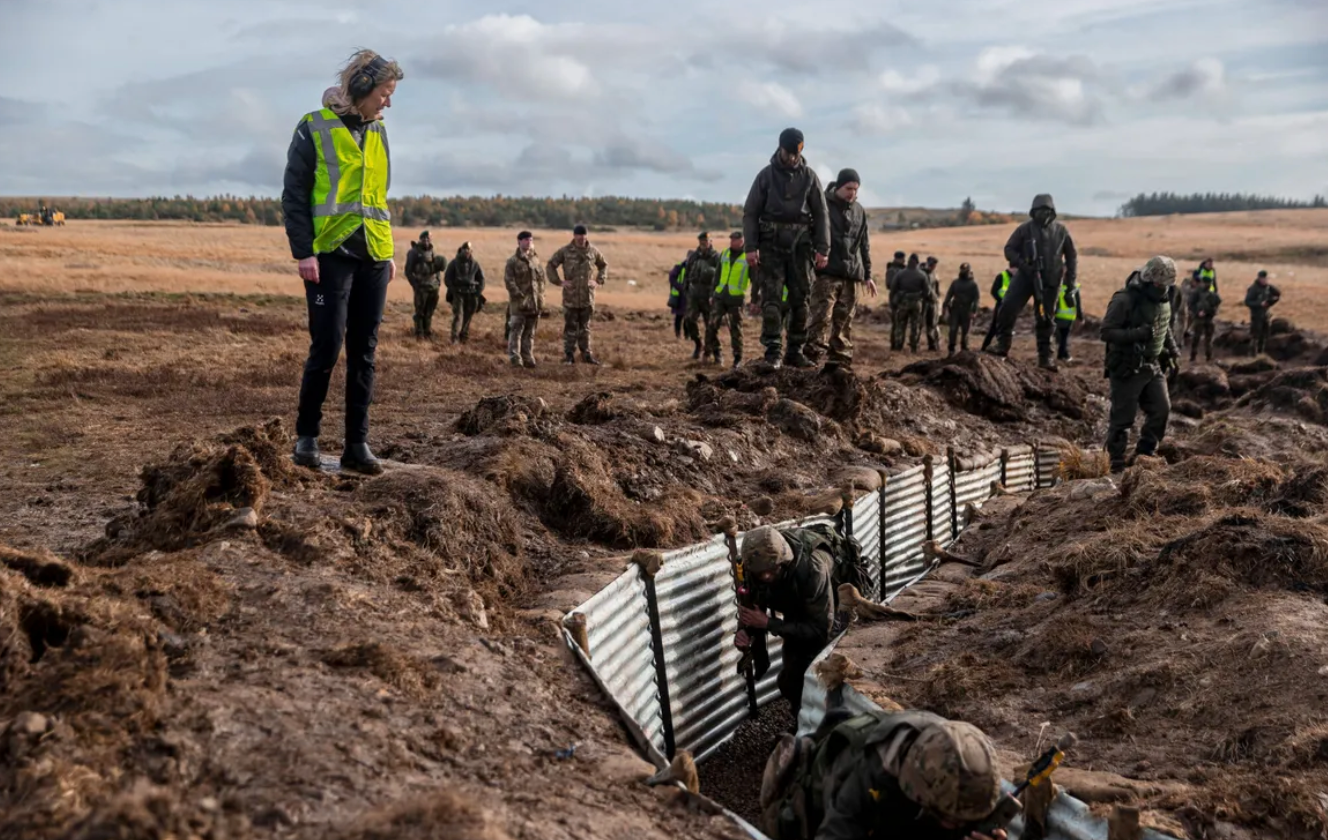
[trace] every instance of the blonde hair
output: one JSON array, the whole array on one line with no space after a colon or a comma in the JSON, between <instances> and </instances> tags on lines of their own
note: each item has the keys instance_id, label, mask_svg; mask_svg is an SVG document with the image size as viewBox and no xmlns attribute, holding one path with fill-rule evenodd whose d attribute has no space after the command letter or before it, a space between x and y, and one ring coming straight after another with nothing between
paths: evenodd
<instances>
[{"instance_id":1,"label":"blonde hair","mask_svg":"<svg viewBox=\"0 0 1328 840\"><path fill-rule=\"evenodd\" d=\"M351 110L359 101L350 91L352 80L376 59L382 58L377 52L367 49L360 49L351 55L337 76L338 85L324 93L324 106L340 113ZM400 80L404 78L404 74L399 64L394 60L382 59L387 63L375 71L374 76L376 85L391 80Z\"/></svg>"}]
</instances>

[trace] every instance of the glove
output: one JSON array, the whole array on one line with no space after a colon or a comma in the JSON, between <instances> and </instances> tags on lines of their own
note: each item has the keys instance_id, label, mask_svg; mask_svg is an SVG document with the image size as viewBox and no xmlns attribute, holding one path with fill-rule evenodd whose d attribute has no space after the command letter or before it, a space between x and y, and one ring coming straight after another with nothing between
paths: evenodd
<instances>
[{"instance_id":1,"label":"glove","mask_svg":"<svg viewBox=\"0 0 1328 840\"><path fill-rule=\"evenodd\" d=\"M1131 338L1134 343L1147 344L1152 341L1154 334L1153 327L1150 323L1134 329L1131 333Z\"/></svg>"}]
</instances>

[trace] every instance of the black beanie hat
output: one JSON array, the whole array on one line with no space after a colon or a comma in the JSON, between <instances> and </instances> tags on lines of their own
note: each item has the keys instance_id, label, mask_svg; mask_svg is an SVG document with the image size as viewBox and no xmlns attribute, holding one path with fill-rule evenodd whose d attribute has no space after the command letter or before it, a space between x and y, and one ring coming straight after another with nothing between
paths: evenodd
<instances>
[{"instance_id":1,"label":"black beanie hat","mask_svg":"<svg viewBox=\"0 0 1328 840\"><path fill-rule=\"evenodd\" d=\"M798 129L790 127L782 131L779 137L779 148L790 154L796 155L801 153L804 143L804 134Z\"/></svg>"},{"instance_id":2,"label":"black beanie hat","mask_svg":"<svg viewBox=\"0 0 1328 840\"><path fill-rule=\"evenodd\" d=\"M587 229L585 225L581 224L577 224L573 230L573 235L587 235Z\"/></svg>"},{"instance_id":3,"label":"black beanie hat","mask_svg":"<svg viewBox=\"0 0 1328 840\"><path fill-rule=\"evenodd\" d=\"M854 183L861 184L861 180L856 170L852 168L845 168L840 170L835 182L837 186L842 186L847 183Z\"/></svg>"},{"instance_id":4,"label":"black beanie hat","mask_svg":"<svg viewBox=\"0 0 1328 840\"><path fill-rule=\"evenodd\" d=\"M532 239L533 237L532 233L528 230L524 230L519 233L517 237L518 241L526 239Z\"/></svg>"}]
</instances>

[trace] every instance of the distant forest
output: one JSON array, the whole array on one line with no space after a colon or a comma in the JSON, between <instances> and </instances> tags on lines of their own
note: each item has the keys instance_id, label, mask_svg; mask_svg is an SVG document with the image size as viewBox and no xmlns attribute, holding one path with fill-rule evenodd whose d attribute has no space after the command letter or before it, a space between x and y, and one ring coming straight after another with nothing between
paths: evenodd
<instances>
[{"instance_id":1,"label":"distant forest","mask_svg":"<svg viewBox=\"0 0 1328 840\"><path fill-rule=\"evenodd\" d=\"M1128 217L1263 210L1319 208L1328 207L1328 203L1322 195L1317 195L1309 202L1270 196L1251 195L1235 193L1211 193L1184 195L1172 193L1141 193L1126 202L1119 208L1118 215Z\"/></svg>"},{"instance_id":2,"label":"distant forest","mask_svg":"<svg viewBox=\"0 0 1328 840\"><path fill-rule=\"evenodd\" d=\"M599 229L618 226L657 229L703 229L726 230L741 224L741 206L688 201L606 197L599 198L463 197L440 198L421 196L389 200L394 222L405 227L523 226L558 229L581 223ZM45 203L65 213L68 219L171 220L279 225L283 222L279 199L227 196L204 198L187 197L130 199L96 198L51 199ZM0 197L0 218L14 219L19 213L35 212L42 199Z\"/></svg>"}]
</instances>

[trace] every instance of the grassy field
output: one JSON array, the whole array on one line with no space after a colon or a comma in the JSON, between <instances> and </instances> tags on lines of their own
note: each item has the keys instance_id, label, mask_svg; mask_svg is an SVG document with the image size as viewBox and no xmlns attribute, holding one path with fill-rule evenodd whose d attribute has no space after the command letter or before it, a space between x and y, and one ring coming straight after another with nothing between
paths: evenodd
<instances>
[{"instance_id":1,"label":"grassy field","mask_svg":"<svg viewBox=\"0 0 1328 840\"><path fill-rule=\"evenodd\" d=\"M281 228L212 224L73 221L63 228L0 227L0 289L43 293L155 291L185 293L300 294L300 286ZM1214 256L1228 304L1227 317L1240 321L1241 312L1232 310L1259 268L1267 269L1285 295L1281 313L1310 328L1328 328L1328 209L1073 222L1070 226L1080 252L1084 303L1090 313L1100 313L1129 271L1155 253L1169 254L1188 272L1204 256ZM694 233L614 232L592 238L610 263L610 282L599 299L606 304L635 309L663 308L667 269L695 244ZM971 262L983 286L1004 266L1002 247L1013 226L1000 225L875 234L873 247L878 276L895 249L939 257L943 278L952 278L960 262ZM492 300L504 300L501 278L503 264L515 246L515 229L443 229L434 230L435 244L449 256L463 240L469 240L489 276ZM571 238L565 231L536 231L536 249L546 257ZM398 264L402 264L416 230L397 230ZM403 277L389 293L394 300L408 300L411 292ZM718 231L719 244L726 244L726 231Z\"/></svg>"}]
</instances>

